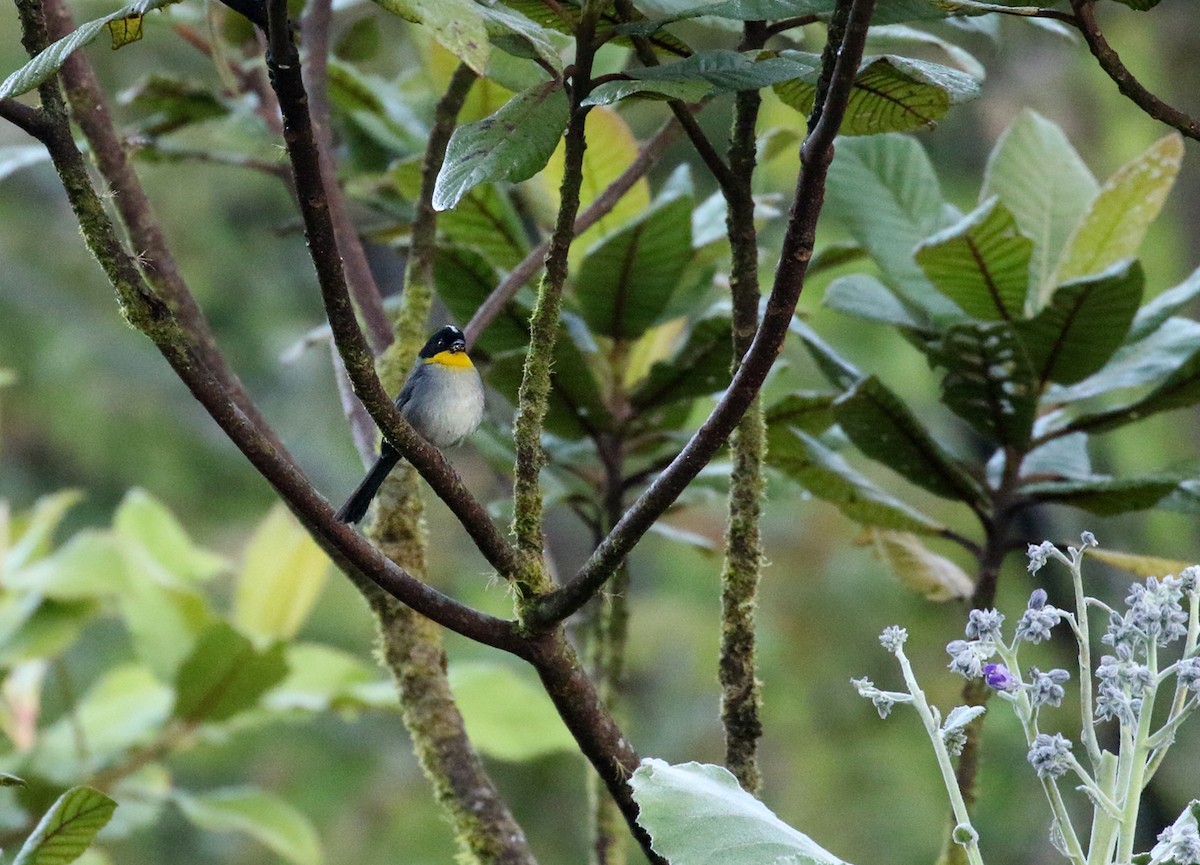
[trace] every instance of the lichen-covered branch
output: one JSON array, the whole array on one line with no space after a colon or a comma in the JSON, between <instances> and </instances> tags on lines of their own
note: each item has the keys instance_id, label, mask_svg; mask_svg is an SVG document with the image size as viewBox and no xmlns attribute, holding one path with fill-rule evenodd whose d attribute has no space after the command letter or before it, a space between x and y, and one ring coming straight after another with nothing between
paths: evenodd
<instances>
[{"instance_id":1,"label":"lichen-covered branch","mask_svg":"<svg viewBox=\"0 0 1200 865\"><path fill-rule=\"evenodd\" d=\"M551 386L551 367L558 335L563 290L568 274L568 256L580 201L585 146L585 124L588 110L582 103L591 88L591 70L596 48L596 27L605 4L602 0L590 0L584 3L575 32L576 55L570 82L570 115L564 138L564 163L558 214L530 322L530 340L519 391L514 428L515 460L513 533L524 564L524 580L534 595L550 590L543 563L542 497L540 487L540 472L545 460L541 439Z\"/></svg>"},{"instance_id":2,"label":"lichen-covered branch","mask_svg":"<svg viewBox=\"0 0 1200 865\"><path fill-rule=\"evenodd\" d=\"M762 784L757 762L757 743L762 734L760 686L756 674L755 647L755 613L763 556L760 521L764 488L765 427L760 398L756 395L735 429L730 444L732 462L724 559L721 576L722 606L718 676L722 689L722 721L725 733L726 752L725 763L744 789L756 794ZM740 91L736 96L728 164L735 182L725 192L727 207L727 232L731 245L732 345L735 368L749 347L758 326L759 287L757 235L754 220L752 180L756 164L756 123L761 102L758 91ZM760 48L766 35L765 22L752 21L745 24L743 47L748 50Z\"/></svg>"}]
</instances>

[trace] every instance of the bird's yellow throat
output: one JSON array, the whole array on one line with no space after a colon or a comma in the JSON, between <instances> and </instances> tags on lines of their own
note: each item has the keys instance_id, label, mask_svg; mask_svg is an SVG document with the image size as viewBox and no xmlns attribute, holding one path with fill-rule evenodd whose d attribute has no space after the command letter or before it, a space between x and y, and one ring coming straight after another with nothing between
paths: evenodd
<instances>
[{"instance_id":1,"label":"bird's yellow throat","mask_svg":"<svg viewBox=\"0 0 1200 865\"><path fill-rule=\"evenodd\" d=\"M466 368L471 368L473 365L467 353L462 351L456 352L446 350L439 352L432 357L426 359L425 363L430 364L435 363L451 367Z\"/></svg>"}]
</instances>

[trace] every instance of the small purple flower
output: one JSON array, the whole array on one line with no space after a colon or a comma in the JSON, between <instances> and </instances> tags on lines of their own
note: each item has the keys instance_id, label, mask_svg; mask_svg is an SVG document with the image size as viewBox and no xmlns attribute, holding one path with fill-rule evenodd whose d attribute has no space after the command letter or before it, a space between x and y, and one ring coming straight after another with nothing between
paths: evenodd
<instances>
[{"instance_id":1,"label":"small purple flower","mask_svg":"<svg viewBox=\"0 0 1200 865\"><path fill-rule=\"evenodd\" d=\"M989 686L998 691L1015 691L1020 683L1003 663L990 663L983 666L983 677Z\"/></svg>"}]
</instances>

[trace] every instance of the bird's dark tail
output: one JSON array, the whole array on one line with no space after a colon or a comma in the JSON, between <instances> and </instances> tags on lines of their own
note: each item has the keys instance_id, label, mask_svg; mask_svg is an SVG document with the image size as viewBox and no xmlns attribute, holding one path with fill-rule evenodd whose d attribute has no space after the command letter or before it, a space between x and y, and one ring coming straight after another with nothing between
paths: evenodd
<instances>
[{"instance_id":1,"label":"bird's dark tail","mask_svg":"<svg viewBox=\"0 0 1200 865\"><path fill-rule=\"evenodd\" d=\"M338 521L351 524L359 522L363 517L382 483L398 462L400 458L399 453L385 445L377 461L335 516Z\"/></svg>"}]
</instances>

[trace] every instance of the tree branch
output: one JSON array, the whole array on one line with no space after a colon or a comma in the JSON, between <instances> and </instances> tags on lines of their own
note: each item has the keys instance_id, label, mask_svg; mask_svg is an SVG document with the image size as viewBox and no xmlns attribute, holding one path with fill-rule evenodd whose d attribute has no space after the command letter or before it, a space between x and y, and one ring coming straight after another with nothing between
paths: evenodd
<instances>
[{"instance_id":1,"label":"tree branch","mask_svg":"<svg viewBox=\"0 0 1200 865\"><path fill-rule=\"evenodd\" d=\"M725 555L721 573L722 605L718 677L722 690L722 721L725 733L726 753L725 763L745 790L758 794L762 782L757 763L757 743L762 734L760 686L756 674L755 643L755 614L763 557L760 523L764 488L763 467L766 445L766 432L760 397L756 395L734 431L730 448L733 463L728 503L729 520L725 541ZM737 92L728 161L736 184L725 191L727 206L727 232L731 245L732 343L734 370L748 349L757 327L760 298L757 239L751 181L756 167L756 123L762 99L757 89ZM743 51L761 48L768 34L764 21L749 21L744 24Z\"/></svg>"},{"instance_id":2,"label":"tree branch","mask_svg":"<svg viewBox=\"0 0 1200 865\"><path fill-rule=\"evenodd\" d=\"M36 108L22 103L15 99L9 98L0 101L0 118L7 120L40 142L45 143L45 139L49 134L49 127L41 112Z\"/></svg>"},{"instance_id":3,"label":"tree branch","mask_svg":"<svg viewBox=\"0 0 1200 865\"><path fill-rule=\"evenodd\" d=\"M298 55L287 20L286 0L269 0L269 53L267 61L272 83L284 117L285 140L293 170L310 253L313 260L332 334L356 394L388 441L408 460L454 513L490 564L504 577L511 579L521 570L518 555L440 452L417 434L399 412L381 384L374 368L374 361L355 316L349 296L320 170Z\"/></svg>"},{"instance_id":4,"label":"tree branch","mask_svg":"<svg viewBox=\"0 0 1200 865\"><path fill-rule=\"evenodd\" d=\"M564 136L564 158L559 208L535 304L530 320L530 338L519 391L513 430L515 452L512 530L526 569L525 579L533 593L547 592L550 586L541 561L544 547L540 472L545 460L541 439L551 386L551 366L559 329L563 288L568 274L568 257L580 200L585 148L585 124L588 110L582 103L590 90L596 26L604 5L603 0L586 0L575 30L576 55L570 85L569 121Z\"/></svg>"},{"instance_id":5,"label":"tree branch","mask_svg":"<svg viewBox=\"0 0 1200 865\"><path fill-rule=\"evenodd\" d=\"M804 283L805 270L812 253L817 218L823 202L825 180L833 155L833 141L845 111L862 52L875 0L839 0L838 9L851 5L845 38L836 59L827 96L818 108L822 116L801 147L802 168L788 221L773 286L760 327L727 391L676 459L639 498L571 581L540 601L524 615L527 626L545 627L570 615L598 591L624 557L716 453L754 399L782 347Z\"/></svg>"},{"instance_id":6,"label":"tree branch","mask_svg":"<svg viewBox=\"0 0 1200 865\"><path fill-rule=\"evenodd\" d=\"M1078 28L1101 69L1117 84L1119 91L1151 117L1172 127L1194 140L1200 140L1200 120L1189 115L1165 103L1144 87L1122 62L1117 53L1109 44L1101 31L1095 18L1094 0L1071 0L1074 17L1071 22Z\"/></svg>"},{"instance_id":7,"label":"tree branch","mask_svg":"<svg viewBox=\"0 0 1200 865\"><path fill-rule=\"evenodd\" d=\"M384 309L380 289L370 269L360 236L347 211L344 193L338 181L333 156L333 141L328 93L328 68L329 31L332 13L330 0L315 0L306 4L301 24L302 41L305 47L304 78L308 93L314 140L318 151L322 180L338 247L343 256L348 289L362 317L374 354L379 354L392 342L392 328Z\"/></svg>"}]
</instances>

